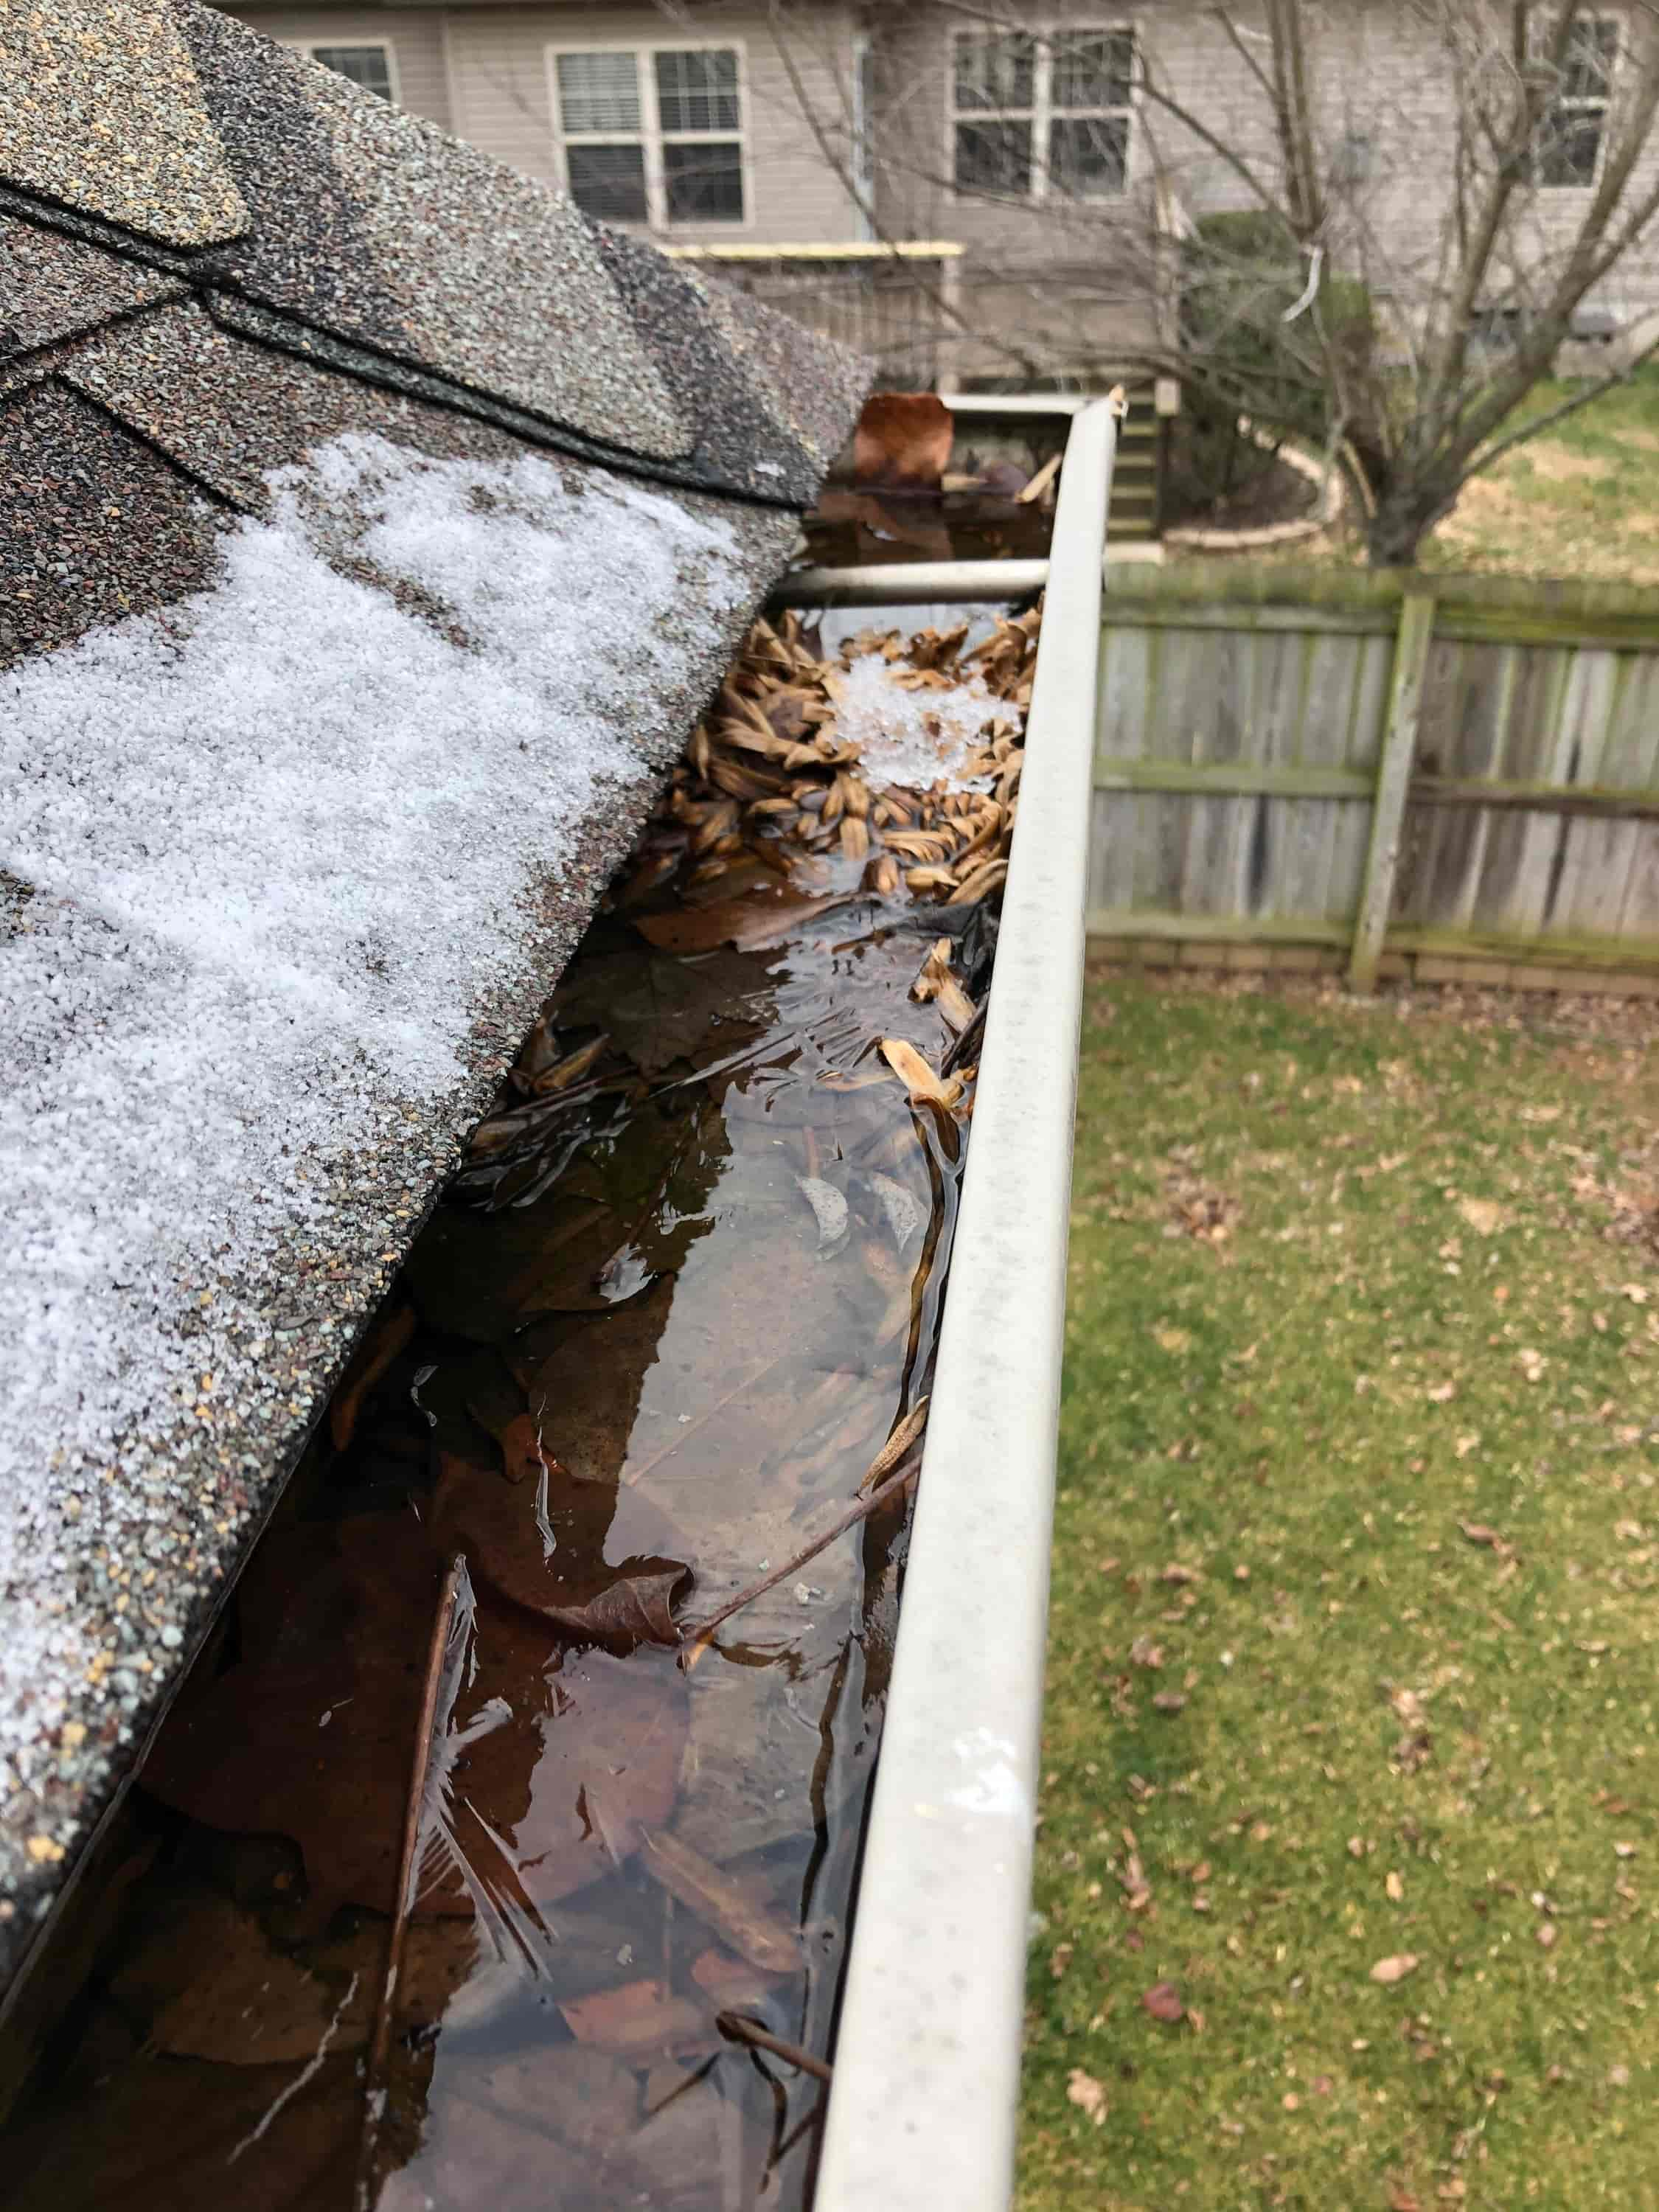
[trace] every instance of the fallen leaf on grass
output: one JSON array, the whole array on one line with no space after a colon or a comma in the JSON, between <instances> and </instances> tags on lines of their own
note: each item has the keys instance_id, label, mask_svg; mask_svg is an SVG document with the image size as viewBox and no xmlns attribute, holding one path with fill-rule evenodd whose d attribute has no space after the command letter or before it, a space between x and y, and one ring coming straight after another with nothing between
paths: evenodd
<instances>
[{"instance_id":1,"label":"fallen leaf on grass","mask_svg":"<svg viewBox=\"0 0 1659 2212\"><path fill-rule=\"evenodd\" d=\"M1487 1237L1495 1234L1504 1225L1504 1210L1499 1204L1491 1200L1465 1198L1460 1201L1459 1211L1464 1221L1479 1235Z\"/></svg>"},{"instance_id":2,"label":"fallen leaf on grass","mask_svg":"<svg viewBox=\"0 0 1659 2212\"><path fill-rule=\"evenodd\" d=\"M1526 1347L1516 1354L1516 1363L1521 1369L1527 1382L1534 1385L1540 1381L1548 1364L1547 1359L1534 1349Z\"/></svg>"},{"instance_id":3,"label":"fallen leaf on grass","mask_svg":"<svg viewBox=\"0 0 1659 2212\"><path fill-rule=\"evenodd\" d=\"M1478 1547L1493 1549L1502 1554L1506 1554L1510 1548L1498 1532L1488 1525L1461 1520L1458 1524L1461 1532L1469 1542Z\"/></svg>"},{"instance_id":4,"label":"fallen leaf on grass","mask_svg":"<svg viewBox=\"0 0 1659 2212\"><path fill-rule=\"evenodd\" d=\"M1068 2076L1066 2093L1067 2100L1079 2108L1098 2127L1103 2124L1109 2107L1103 2084L1080 2068L1073 2068Z\"/></svg>"},{"instance_id":5,"label":"fallen leaf on grass","mask_svg":"<svg viewBox=\"0 0 1659 2212\"><path fill-rule=\"evenodd\" d=\"M1178 1692L1167 1691L1156 1693L1152 1701L1154 1710L1165 1714L1176 1714L1184 1710L1187 1701L1186 1697Z\"/></svg>"},{"instance_id":6,"label":"fallen leaf on grass","mask_svg":"<svg viewBox=\"0 0 1659 2212\"><path fill-rule=\"evenodd\" d=\"M1172 1355L1178 1355L1185 1352L1189 1347L1192 1340L1190 1332L1183 1328L1170 1327L1159 1327L1154 1330L1154 1339L1160 1349Z\"/></svg>"},{"instance_id":7,"label":"fallen leaf on grass","mask_svg":"<svg viewBox=\"0 0 1659 2212\"><path fill-rule=\"evenodd\" d=\"M1389 1900L1396 1903L1403 1900L1404 1892L1403 1882L1400 1875L1395 1871L1390 1870L1385 1878L1385 1891Z\"/></svg>"},{"instance_id":8,"label":"fallen leaf on grass","mask_svg":"<svg viewBox=\"0 0 1659 2212\"><path fill-rule=\"evenodd\" d=\"M1405 1978L1417 1968L1420 1962L1419 1954L1407 1953L1386 1957L1376 1962L1370 1971L1369 1978L1373 1983L1384 1986L1393 1986Z\"/></svg>"},{"instance_id":9,"label":"fallen leaf on grass","mask_svg":"<svg viewBox=\"0 0 1659 2212\"><path fill-rule=\"evenodd\" d=\"M1437 1403L1447 1403L1456 1395L1456 1386L1454 1382L1448 1380L1428 1389L1425 1395L1430 1401Z\"/></svg>"},{"instance_id":10,"label":"fallen leaf on grass","mask_svg":"<svg viewBox=\"0 0 1659 2212\"><path fill-rule=\"evenodd\" d=\"M1143 1993L1141 2002L1143 2008L1155 2019L1166 2024L1176 2024L1183 2019L1186 2008L1182 1998L1174 1984L1166 1981L1158 1983Z\"/></svg>"}]
</instances>

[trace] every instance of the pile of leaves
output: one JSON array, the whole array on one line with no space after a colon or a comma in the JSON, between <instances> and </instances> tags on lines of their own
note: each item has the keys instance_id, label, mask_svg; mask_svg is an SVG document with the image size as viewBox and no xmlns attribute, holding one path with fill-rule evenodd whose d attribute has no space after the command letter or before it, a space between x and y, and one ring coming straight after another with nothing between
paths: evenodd
<instances>
[{"instance_id":1,"label":"pile of leaves","mask_svg":"<svg viewBox=\"0 0 1659 2212\"><path fill-rule=\"evenodd\" d=\"M864 863L863 888L883 896L909 896L950 904L969 904L1001 885L1012 842L1041 616L1036 610L999 620L991 635L969 650L967 622L946 630L861 632L827 658L815 633L788 611L775 624L757 621L671 780L621 896L626 906L671 884L691 892L718 884L723 897L767 874L810 886L815 864L833 854ZM866 655L879 655L900 691L945 694L976 677L1009 713L989 724L984 744L962 764L961 777L988 785L984 791L874 786L863 767L859 743L838 727L848 669Z\"/></svg>"}]
</instances>

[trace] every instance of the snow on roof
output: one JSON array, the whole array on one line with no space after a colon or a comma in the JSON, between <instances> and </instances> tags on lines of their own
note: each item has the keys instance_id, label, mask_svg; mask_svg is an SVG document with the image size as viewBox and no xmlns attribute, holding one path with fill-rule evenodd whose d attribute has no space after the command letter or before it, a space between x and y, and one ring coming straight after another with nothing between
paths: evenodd
<instances>
[{"instance_id":1,"label":"snow on roof","mask_svg":"<svg viewBox=\"0 0 1659 2212\"><path fill-rule=\"evenodd\" d=\"M74 0L67 13L12 11L0 51L0 1982L15 1967L201 1635L420 1218L551 986L795 533L865 381L852 357L589 225L572 208L187 0ZM70 193L76 134L94 115L134 133L131 174Z\"/></svg>"}]
</instances>

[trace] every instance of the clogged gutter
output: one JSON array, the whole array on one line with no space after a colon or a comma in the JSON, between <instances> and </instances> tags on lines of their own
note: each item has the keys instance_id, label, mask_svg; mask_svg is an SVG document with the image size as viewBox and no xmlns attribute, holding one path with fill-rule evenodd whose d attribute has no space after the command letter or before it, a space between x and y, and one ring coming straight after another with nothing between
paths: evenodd
<instances>
[{"instance_id":1,"label":"clogged gutter","mask_svg":"<svg viewBox=\"0 0 1659 2212\"><path fill-rule=\"evenodd\" d=\"M16 2205L177 2203L230 2186L245 2205L359 2201L391 2206L718 2207L806 2200L942 1298L1001 882L1018 798L1036 618L991 629L863 637L834 654L790 619L752 632L615 892L553 997L336 1398L325 1431L244 1578L225 1638L199 1662L112 1838L100 1898L113 1924L87 1971L47 1954L58 2021L5 2136ZM430 1741L415 1741L428 1650L439 1653ZM452 1620L439 1597L454 1556L466 1563ZM398 1881L406 1833L416 1879Z\"/></svg>"}]
</instances>

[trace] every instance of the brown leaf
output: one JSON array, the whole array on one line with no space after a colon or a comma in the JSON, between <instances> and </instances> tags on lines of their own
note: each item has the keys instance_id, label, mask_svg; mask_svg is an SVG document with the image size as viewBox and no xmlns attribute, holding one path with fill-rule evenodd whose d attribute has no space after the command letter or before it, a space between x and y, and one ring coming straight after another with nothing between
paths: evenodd
<instances>
[{"instance_id":1,"label":"brown leaf","mask_svg":"<svg viewBox=\"0 0 1659 2212\"><path fill-rule=\"evenodd\" d=\"M524 1619L480 1615L473 1671L438 1741L437 1771L464 1755L465 1790L441 1791L446 1811L416 1912L468 1917L474 1908L464 1868L490 1893L550 1903L605 1875L636 1846L640 1826L661 1823L673 1808L688 1717L684 1678L592 1651L559 1658L550 1638ZM349 1900L389 1914L395 1905L397 1862L408 1790L422 1659L440 1577L437 1554L411 1611L426 1624L417 1636L386 1640L384 1593L356 1611L339 1661L247 1660L183 1694L149 1754L139 1778L153 1796L212 1828L293 1837L303 1853L313 1904Z\"/></svg>"},{"instance_id":2,"label":"brown leaf","mask_svg":"<svg viewBox=\"0 0 1659 2212\"><path fill-rule=\"evenodd\" d=\"M1415 1970L1420 1962L1418 1954L1407 1953L1382 1958L1370 1968L1369 1978L1372 1982L1385 1986L1391 1986L1398 1984Z\"/></svg>"},{"instance_id":3,"label":"brown leaf","mask_svg":"<svg viewBox=\"0 0 1659 2212\"><path fill-rule=\"evenodd\" d=\"M561 2002L559 2010L577 2041L623 2056L637 2057L660 2051L683 2050L720 2041L711 2006L673 1995L665 1983L641 1978L584 1998Z\"/></svg>"},{"instance_id":4,"label":"brown leaf","mask_svg":"<svg viewBox=\"0 0 1659 2212\"><path fill-rule=\"evenodd\" d=\"M155 2014L149 2033L158 2049L175 2057L202 2057L223 2064L248 2065L304 2063L314 2058L327 2038L332 2050L349 2049L354 2039L329 2033L340 2009L340 1996L270 1944L257 1921L223 1900L214 1899L193 1918L188 1930L200 1971ZM362 2040L361 2019L355 2040Z\"/></svg>"},{"instance_id":5,"label":"brown leaf","mask_svg":"<svg viewBox=\"0 0 1659 2212\"><path fill-rule=\"evenodd\" d=\"M915 1048L902 1039L884 1039L880 1047L882 1057L906 1085L912 1104L933 1103L948 1110L955 1107L963 1097L964 1086L960 1077L941 1079Z\"/></svg>"},{"instance_id":6,"label":"brown leaf","mask_svg":"<svg viewBox=\"0 0 1659 2212\"><path fill-rule=\"evenodd\" d=\"M329 1406L330 1436L337 1449L343 1450L351 1442L363 1400L413 1337L416 1319L414 1307L403 1298L396 1305L382 1309L357 1346Z\"/></svg>"},{"instance_id":7,"label":"brown leaf","mask_svg":"<svg viewBox=\"0 0 1659 2212\"><path fill-rule=\"evenodd\" d=\"M1109 2112L1109 2103L1103 2084L1080 2068L1073 2068L1068 2075L1066 2094L1068 2102L1080 2109L1097 2128L1103 2125Z\"/></svg>"},{"instance_id":8,"label":"brown leaf","mask_svg":"<svg viewBox=\"0 0 1659 2212\"><path fill-rule=\"evenodd\" d=\"M771 1972L790 1972L801 1964L800 1947L794 1928L786 1924L748 1882L718 1868L673 1834L663 1832L643 1836L641 1863L655 1881L726 1940L752 1964Z\"/></svg>"},{"instance_id":9,"label":"brown leaf","mask_svg":"<svg viewBox=\"0 0 1659 2212\"><path fill-rule=\"evenodd\" d=\"M1180 1692L1170 1691L1156 1692L1151 1701L1155 1711L1168 1715L1176 1714L1185 1709L1187 1698Z\"/></svg>"},{"instance_id":10,"label":"brown leaf","mask_svg":"<svg viewBox=\"0 0 1659 2212\"><path fill-rule=\"evenodd\" d=\"M1166 1981L1158 1983L1143 1993L1140 2002L1143 2007L1154 2019L1167 2024L1176 2024L1184 2017L1186 2008L1180 1993L1173 1984Z\"/></svg>"},{"instance_id":11,"label":"brown leaf","mask_svg":"<svg viewBox=\"0 0 1659 2212\"><path fill-rule=\"evenodd\" d=\"M781 943L809 920L848 902L845 892L809 898L781 887L713 905L677 907L663 913L635 916L635 927L659 950L681 955L698 954L726 945L744 951L761 949Z\"/></svg>"},{"instance_id":12,"label":"brown leaf","mask_svg":"<svg viewBox=\"0 0 1659 2212\"><path fill-rule=\"evenodd\" d=\"M947 404L936 395L925 393L876 392L866 400L854 434L854 470L858 483L936 490L950 457L954 437L954 418Z\"/></svg>"},{"instance_id":13,"label":"brown leaf","mask_svg":"<svg viewBox=\"0 0 1659 2212\"><path fill-rule=\"evenodd\" d=\"M690 1593L693 1578L676 1533L659 1507L633 1487L568 1478L509 1488L462 1461L444 1455L433 1508L432 1541L446 1554L459 1549L476 1577L574 1641L625 1652L643 1643L673 1646L680 1641L673 1608Z\"/></svg>"}]
</instances>

